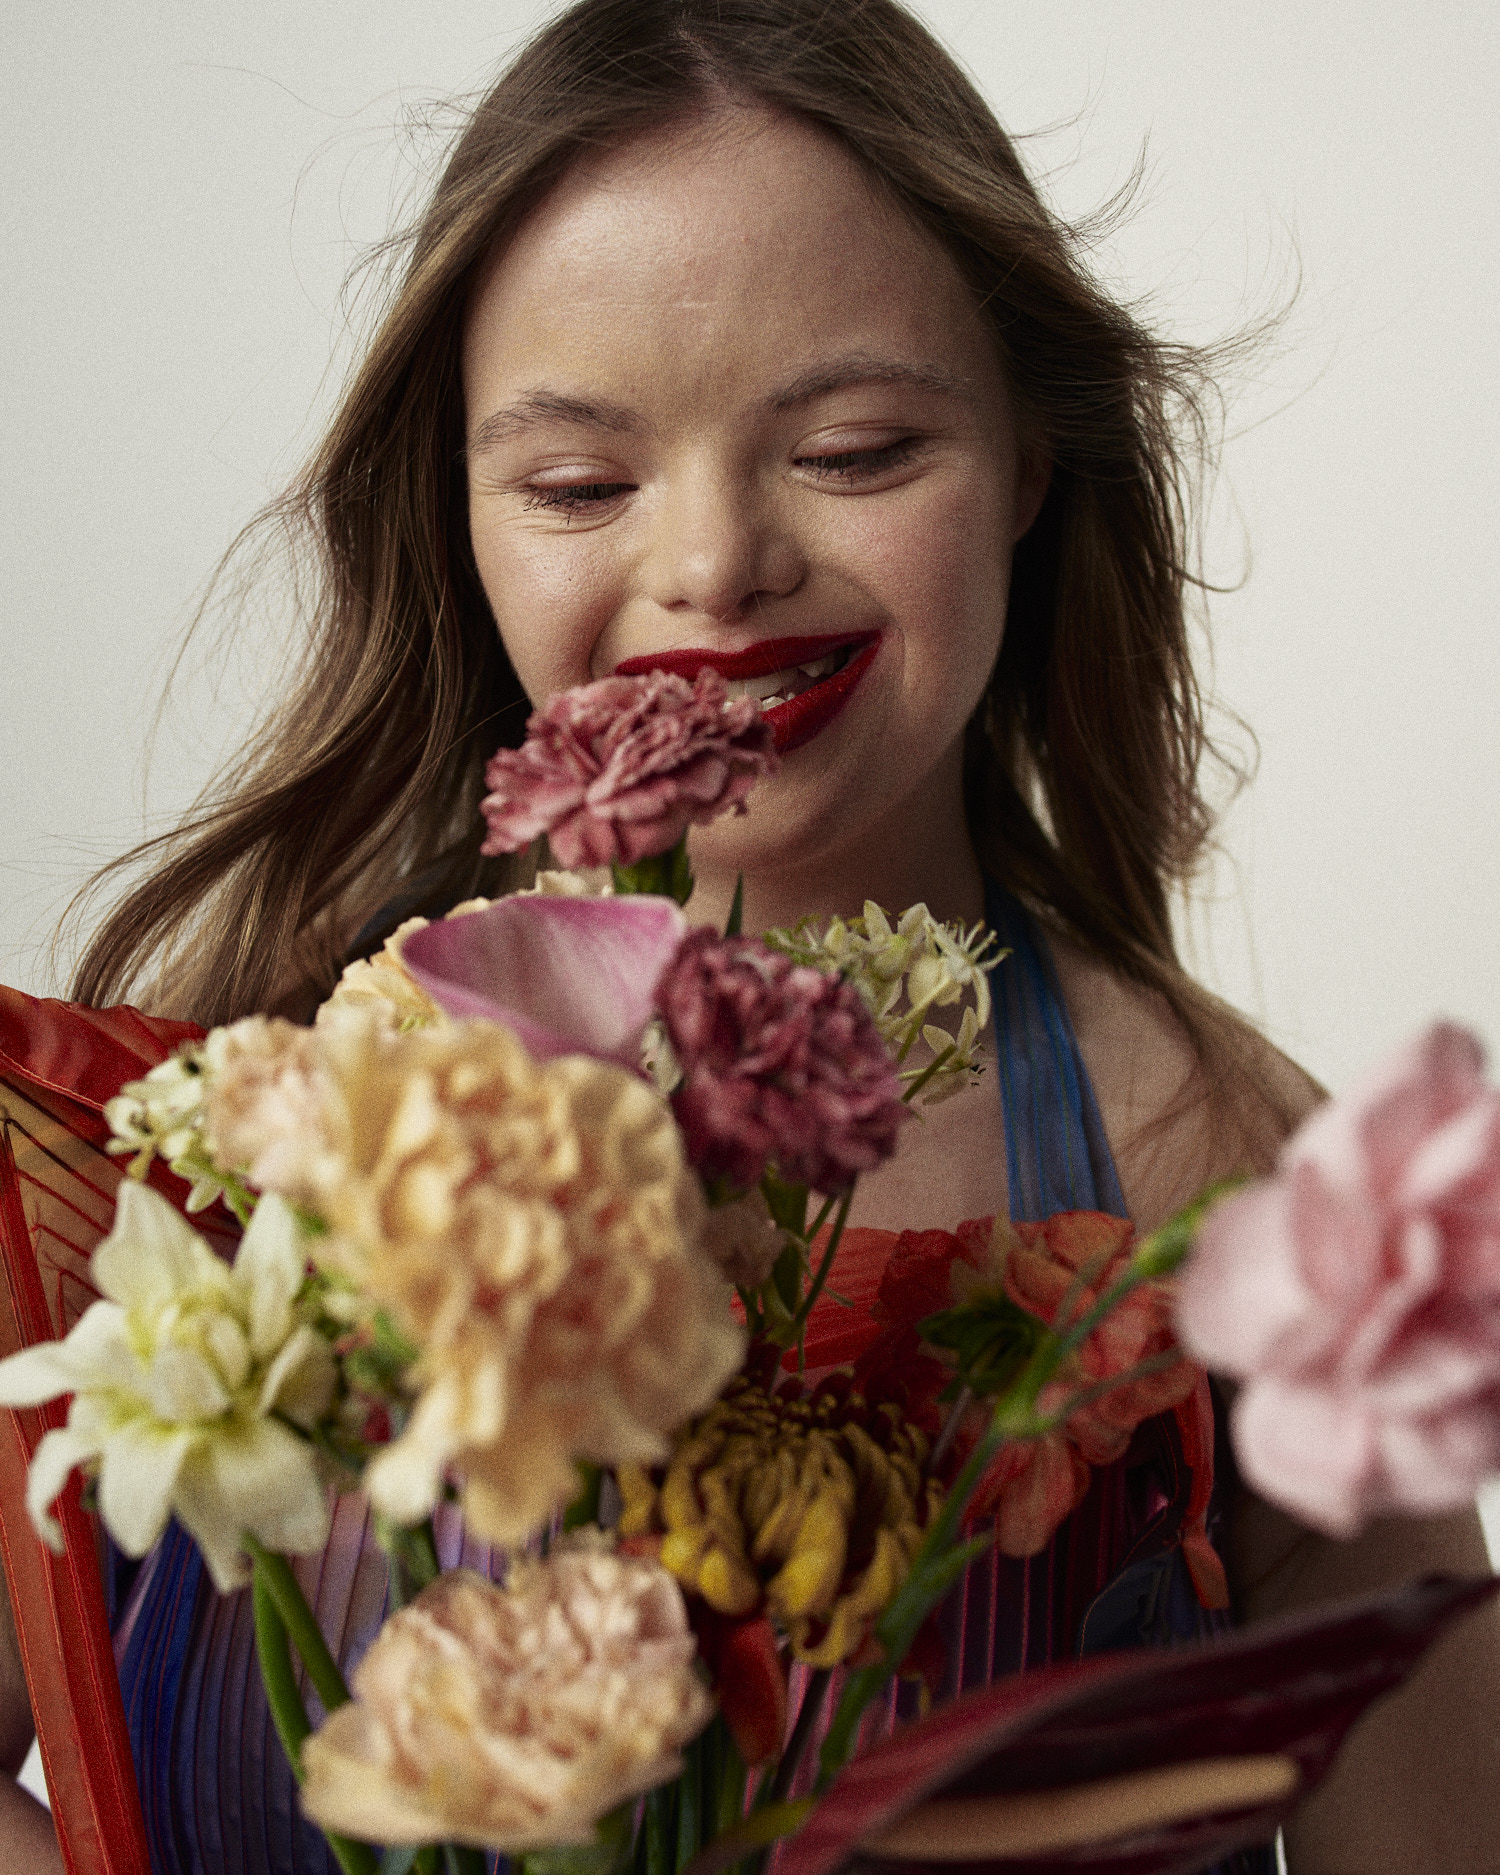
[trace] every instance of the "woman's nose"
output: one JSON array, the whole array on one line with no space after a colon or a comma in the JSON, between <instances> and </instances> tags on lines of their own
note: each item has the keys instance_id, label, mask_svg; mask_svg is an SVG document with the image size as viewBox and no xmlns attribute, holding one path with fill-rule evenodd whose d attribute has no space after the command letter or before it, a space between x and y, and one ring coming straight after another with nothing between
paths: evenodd
<instances>
[{"instance_id":1,"label":"woman's nose","mask_svg":"<svg viewBox=\"0 0 1500 1875\"><path fill-rule=\"evenodd\" d=\"M730 475L697 472L669 485L655 513L644 573L647 595L666 611L700 613L719 622L732 622L797 589L806 573L805 555L791 530L764 493Z\"/></svg>"}]
</instances>

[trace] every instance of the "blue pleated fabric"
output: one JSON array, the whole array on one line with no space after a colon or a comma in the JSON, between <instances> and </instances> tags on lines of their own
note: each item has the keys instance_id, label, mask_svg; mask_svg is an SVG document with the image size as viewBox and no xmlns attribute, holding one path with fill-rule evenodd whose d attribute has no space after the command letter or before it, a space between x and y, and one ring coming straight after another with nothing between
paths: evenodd
<instances>
[{"instance_id":1,"label":"blue pleated fabric","mask_svg":"<svg viewBox=\"0 0 1500 1875\"><path fill-rule=\"evenodd\" d=\"M117 1596L116 1651L155 1875L338 1875L322 1837L301 1819L292 1774L272 1728L255 1665L249 1594L215 1595L192 1543L174 1524ZM1223 1624L1198 1606L1176 1543L1192 1480L1169 1415L1145 1423L1123 1460L1098 1472L1087 1498L1040 1555L1019 1561L991 1553L972 1566L941 1611L948 1656L947 1695L1031 1665L1110 1649L1196 1638ZM1121 1188L1045 941L1018 900L992 882L987 891L987 917L1011 955L993 972L996 1064L1001 1086L1012 1219L1036 1219L1066 1208L1125 1213ZM347 1497L337 1504L330 1542L320 1557L297 1560L298 1578L346 1675L363 1655L386 1613L385 1569L362 1498ZM469 1566L499 1579L504 1557L469 1538L448 1510L437 1521L443 1567ZM870 1739L915 1712L915 1691L904 1686L868 1718ZM1268 1849L1223 1863L1212 1875L1275 1875ZM794 1674L794 1701L806 1679Z\"/></svg>"}]
</instances>

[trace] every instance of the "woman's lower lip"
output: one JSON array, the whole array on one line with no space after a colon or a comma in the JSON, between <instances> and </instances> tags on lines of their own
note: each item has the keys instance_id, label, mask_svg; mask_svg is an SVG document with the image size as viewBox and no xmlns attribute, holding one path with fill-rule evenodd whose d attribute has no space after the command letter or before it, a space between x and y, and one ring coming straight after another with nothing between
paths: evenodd
<instances>
[{"instance_id":1,"label":"woman's lower lip","mask_svg":"<svg viewBox=\"0 0 1500 1875\"><path fill-rule=\"evenodd\" d=\"M877 636L840 670L795 696L765 712L765 719L772 728L777 752L783 755L803 746L830 724L842 710L877 654L881 640Z\"/></svg>"}]
</instances>

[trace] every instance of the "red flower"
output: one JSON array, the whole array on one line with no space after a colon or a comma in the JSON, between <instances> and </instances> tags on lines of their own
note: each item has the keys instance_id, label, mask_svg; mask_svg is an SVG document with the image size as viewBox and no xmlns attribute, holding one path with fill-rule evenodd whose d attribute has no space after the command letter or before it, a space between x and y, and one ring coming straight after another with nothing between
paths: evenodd
<instances>
[{"instance_id":1,"label":"red flower","mask_svg":"<svg viewBox=\"0 0 1500 1875\"><path fill-rule=\"evenodd\" d=\"M840 1191L893 1153L900 1126L908 1116L894 1067L873 1019L855 988L835 976L795 963L754 938L723 938L703 929L687 937L657 985L657 1006L684 1078L673 1099L691 1162L704 1174L747 1189L773 1160L782 1178L827 1192Z\"/></svg>"},{"instance_id":2,"label":"red flower","mask_svg":"<svg viewBox=\"0 0 1500 1875\"><path fill-rule=\"evenodd\" d=\"M664 672L606 679L564 691L531 716L522 748L497 752L486 769L487 796L482 805L489 832L481 851L487 855L517 851L545 832L557 861L569 868L633 863L671 849L689 827L742 808L754 784L777 767L772 731L753 698L728 699L724 678L707 668L692 682Z\"/></svg>"},{"instance_id":3,"label":"red flower","mask_svg":"<svg viewBox=\"0 0 1500 1875\"><path fill-rule=\"evenodd\" d=\"M1068 1319L1076 1319L1119 1272L1132 1251L1131 1223L1099 1213L1075 1212L1014 1226L988 1219L965 1221L954 1234L943 1231L903 1232L894 1241L872 1311L882 1331L855 1361L855 1383L871 1402L892 1401L914 1424L935 1437L949 1409L938 1397L951 1384L954 1369L920 1340L918 1322L1001 1283L1010 1300L1051 1326L1066 1300ZM1201 1371L1184 1357L1162 1371L1121 1386L1071 1414L1065 1424L1036 1439L1005 1445L985 1473L967 1509L968 1522L994 1517L999 1550L1014 1557L1038 1553L1087 1493L1093 1467L1120 1457L1139 1421L1192 1396ZM1134 1292L1095 1330L1041 1399L1042 1407L1172 1348L1168 1293L1162 1284L1148 1284ZM985 1429L987 1408L976 1402L960 1425L942 1464L942 1476L950 1484ZM1209 1583L1207 1563L1194 1573Z\"/></svg>"}]
</instances>

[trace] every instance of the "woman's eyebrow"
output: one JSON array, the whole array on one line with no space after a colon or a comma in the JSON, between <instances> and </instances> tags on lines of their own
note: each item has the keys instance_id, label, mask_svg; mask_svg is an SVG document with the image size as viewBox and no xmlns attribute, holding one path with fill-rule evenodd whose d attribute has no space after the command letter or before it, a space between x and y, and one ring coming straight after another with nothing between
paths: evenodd
<instances>
[{"instance_id":1,"label":"woman's eyebrow","mask_svg":"<svg viewBox=\"0 0 1500 1875\"><path fill-rule=\"evenodd\" d=\"M641 427L638 415L624 406L602 399L577 397L539 387L487 416L476 428L468 444L469 453L476 454L539 425L559 421L624 433Z\"/></svg>"},{"instance_id":2,"label":"woman's eyebrow","mask_svg":"<svg viewBox=\"0 0 1500 1875\"><path fill-rule=\"evenodd\" d=\"M969 401L974 394L968 382L937 364L880 359L866 354L853 354L804 372L767 400L771 409L779 412L824 395L858 384L879 384L909 386Z\"/></svg>"}]
</instances>

